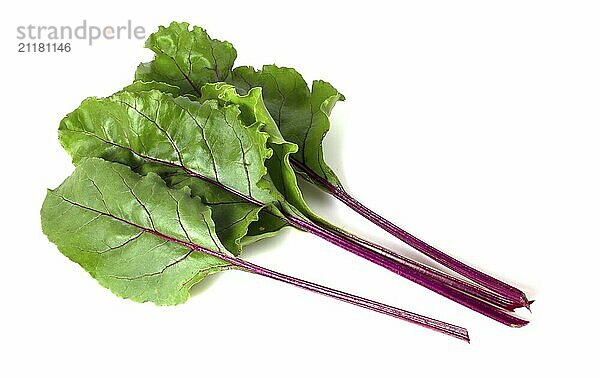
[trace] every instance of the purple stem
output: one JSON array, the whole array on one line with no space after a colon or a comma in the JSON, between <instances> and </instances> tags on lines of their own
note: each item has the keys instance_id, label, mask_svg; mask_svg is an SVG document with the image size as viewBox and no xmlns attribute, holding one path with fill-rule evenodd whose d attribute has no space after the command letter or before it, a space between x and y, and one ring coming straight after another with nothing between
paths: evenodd
<instances>
[{"instance_id":1,"label":"purple stem","mask_svg":"<svg viewBox=\"0 0 600 378\"><path fill-rule=\"evenodd\" d=\"M127 149L127 150L145 160L158 164L172 167L185 170L184 171L188 174L199 179L209 182L245 200L258 206L262 206L264 204L250 196L245 195L219 182L197 173L187 168L168 161L161 160L140 154L132 149ZM469 288L463 285L462 289L475 296L480 296L476 290L469 290ZM440 274L430 269L429 275L433 280ZM386 252L384 248L372 243L367 245ZM454 286L456 286L456 282L460 282L462 281L455 278L448 280L448 284L451 284L450 280L455 282ZM107 140L104 141L110 144L114 144L117 148L119 146ZM499 307L508 308L505 306L501 306ZM398 264L403 263L400 260ZM491 299L490 302L495 303ZM367 242L363 242L364 245ZM520 307L512 305L514 307Z\"/></svg>"},{"instance_id":2,"label":"purple stem","mask_svg":"<svg viewBox=\"0 0 600 378\"><path fill-rule=\"evenodd\" d=\"M458 326L384 304L310 282L268 269L233 256L226 255L222 253L213 251L196 245L171 238L165 235L161 235L169 240L177 242L197 251L214 256L223 260L242 270L289 284L316 293L377 312L391 316L459 339L464 341L471 342L466 328Z\"/></svg>"},{"instance_id":3,"label":"purple stem","mask_svg":"<svg viewBox=\"0 0 600 378\"><path fill-rule=\"evenodd\" d=\"M530 302L522 291L515 287L503 282L459 261L412 235L371 210L352 197L344 190L336 187L318 175L305 165L294 159L290 159L295 168L308 176L313 182L327 190L333 196L345 204L353 210L381 228L442 265L483 286L511 300L520 307L525 307L529 308Z\"/></svg>"},{"instance_id":4,"label":"purple stem","mask_svg":"<svg viewBox=\"0 0 600 378\"><path fill-rule=\"evenodd\" d=\"M417 314L391 306L333 289L306 281L267 269L240 259L234 258L229 258L228 262L249 272L290 284L297 287L361 307L413 323L432 330L457 338L464 341L470 342L468 332L465 328Z\"/></svg>"},{"instance_id":5,"label":"purple stem","mask_svg":"<svg viewBox=\"0 0 600 378\"><path fill-rule=\"evenodd\" d=\"M461 279L408 258L401 255L396 252L377 244L361 238L344 230L329 227L328 230L343 238L347 238L357 243L360 243L373 249L381 251L387 257L398 262L398 264L406 265L417 271L421 274L426 275L429 279L436 280L446 285L483 300L508 311L512 311L520 306L500 295L483 287ZM320 225L327 228L327 225Z\"/></svg>"},{"instance_id":6,"label":"purple stem","mask_svg":"<svg viewBox=\"0 0 600 378\"><path fill-rule=\"evenodd\" d=\"M286 218L291 224L300 229L320 237L344 249L381 266L391 271L462 305L482 314L503 324L513 327L521 327L528 324L528 321L521 319L506 312L502 309L437 280L432 280L421 272L410 266L404 265L379 253L339 235L337 235L331 231L313 223L293 216L288 215Z\"/></svg>"},{"instance_id":7,"label":"purple stem","mask_svg":"<svg viewBox=\"0 0 600 378\"><path fill-rule=\"evenodd\" d=\"M470 342L468 331L464 328L380 303L306 281L270 270L225 253L216 251L202 247L189 241L184 241L153 229L147 228L109 213L98 210L62 197L63 200L73 205L118 221L138 229L143 232L154 235L164 240L184 246L191 250L210 255L227 262L240 269L262 276L290 284L297 287L333 298L410 322L465 341Z\"/></svg>"},{"instance_id":8,"label":"purple stem","mask_svg":"<svg viewBox=\"0 0 600 378\"><path fill-rule=\"evenodd\" d=\"M357 245L353 247L363 250L363 257L384 267L402 276L431 289L435 292L445 296L465 306L502 323L515 327L520 327L528 324L524 320L511 316L484 302L471 297L478 297L485 293L481 291L472 290L466 282L453 277L448 276L445 278L438 272L429 267L427 272L415 270L417 268L412 268L411 274L402 273L410 267L405 267L402 260L385 256L379 256L382 254L374 250L370 250L363 246ZM255 199L233 190L221 184L218 184L224 189L251 203L262 206L263 204ZM335 244L352 252L353 245L358 243L345 235L339 235L338 238L348 239L345 243L346 247L335 242L333 238L325 239ZM512 310L517 306L509 304L505 304L500 301L496 301L488 295L484 295L482 298L500 307ZM460 287L461 291L454 290L452 294L444 293L445 286L450 286L456 288ZM204 180L208 179L189 170L185 172L193 176ZM380 250L387 251L382 247L370 242L370 246ZM299 218L293 217L287 217L288 222L292 219L300 220ZM428 282L434 280L442 285ZM306 230L296 224L295 226L301 229ZM415 275L421 278L416 280ZM363 240L364 244L369 242ZM395 257L400 255L394 253ZM364 257L368 255L372 258ZM383 262L387 257L387 262ZM321 237L325 236L317 234Z\"/></svg>"},{"instance_id":9,"label":"purple stem","mask_svg":"<svg viewBox=\"0 0 600 378\"><path fill-rule=\"evenodd\" d=\"M225 190L232 193L245 200L258 206L264 205L259 201L255 199L250 196L245 195L209 178L192 171L184 167L177 165L173 163L156 159L146 156L141 155L131 149L131 152L136 154L142 158L158 164L179 168L184 170L188 174L199 179L210 182L215 185L216 185ZM372 258L368 260L376 262L380 265L384 265L381 261L377 256L379 253L373 250L368 250L370 251L364 253L372 254ZM471 305L467 305L464 301L462 302L456 298L457 303L462 303L466 306L475 310L483 314L487 314L482 310L478 310ZM399 265L399 262L388 259L386 264ZM425 284L429 278L425 278L425 281L421 280L417 281L413 279L414 282L424 282L423 285L427 287ZM510 319L506 320L506 318L502 323L513 325L513 323L510 323ZM435 278L435 273L430 272L429 279ZM401 266L394 269L388 268L393 271L397 271L402 268ZM347 243L357 243L351 240ZM416 272L417 276L418 275L423 273ZM459 292L464 296L465 293ZM473 295L477 295L476 293L472 293ZM526 324L526 323L519 325L521 326ZM332 238L327 240L332 241ZM349 247L345 248L350 250ZM439 290L443 290L440 287ZM333 244L340 245L335 243ZM365 248L363 245L363 249ZM433 290L437 292L439 291Z\"/></svg>"}]
</instances>

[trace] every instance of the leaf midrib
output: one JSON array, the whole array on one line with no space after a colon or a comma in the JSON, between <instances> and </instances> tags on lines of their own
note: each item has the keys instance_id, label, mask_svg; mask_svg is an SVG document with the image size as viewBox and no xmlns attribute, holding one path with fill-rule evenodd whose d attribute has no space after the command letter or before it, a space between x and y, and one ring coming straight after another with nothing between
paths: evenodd
<instances>
[{"instance_id":1,"label":"leaf midrib","mask_svg":"<svg viewBox=\"0 0 600 378\"><path fill-rule=\"evenodd\" d=\"M54 190L49 192L58 197L62 200L72 205L91 212L96 213L102 216L105 216L116 221L129 225L145 233L151 234L167 241L175 243L186 247L224 260L228 262L232 258L228 257L217 245L218 252L201 246L191 242L187 242L168 235L166 235L156 230L139 225L127 220L106 212L96 209L90 207L69 199L60 194L56 194Z\"/></svg>"},{"instance_id":2,"label":"leaf midrib","mask_svg":"<svg viewBox=\"0 0 600 378\"><path fill-rule=\"evenodd\" d=\"M133 149L102 138L96 134L82 130L74 130L66 128L65 131L82 133L93 137L105 143L112 145L112 146L126 150L143 159L154 163L166 166L183 170L186 174L210 183L222 189L243 199L248 202L258 206L266 206L263 202L239 192L222 183L193 171L188 168L169 161L159 159L144 155L138 152Z\"/></svg>"}]
</instances>

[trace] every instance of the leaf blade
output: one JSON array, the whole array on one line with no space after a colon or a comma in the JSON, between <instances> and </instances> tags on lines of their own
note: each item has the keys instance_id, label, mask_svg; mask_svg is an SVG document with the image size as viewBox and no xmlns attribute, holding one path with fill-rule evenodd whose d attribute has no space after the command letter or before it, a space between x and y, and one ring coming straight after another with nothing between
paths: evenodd
<instances>
[{"instance_id":1,"label":"leaf blade","mask_svg":"<svg viewBox=\"0 0 600 378\"><path fill-rule=\"evenodd\" d=\"M178 241L226 253L225 248L214 234L214 225L210 217L210 209L184 191L171 189L154 173L141 177L126 166L97 159L87 159L78 166L73 174L54 190L49 190L41 210L42 230L64 255L80 265L102 285L121 297L140 302L151 301L160 305L172 305L185 302L189 296L189 289L208 275L229 268L230 264L216 257L196 252ZM202 214L202 222L196 215Z\"/></svg>"},{"instance_id":2,"label":"leaf blade","mask_svg":"<svg viewBox=\"0 0 600 378\"><path fill-rule=\"evenodd\" d=\"M346 98L330 84L320 80L314 81L311 90L301 75L294 68L279 67L272 65L266 65L260 70L255 70L250 67L237 67L233 72L229 81L242 90L249 90L254 87L261 87L265 104L273 117L284 139L297 145L299 150L291 156L305 165L336 187L341 188L341 183L333 171L325 161L322 147L323 141L330 127L329 115L335 104Z\"/></svg>"},{"instance_id":3,"label":"leaf blade","mask_svg":"<svg viewBox=\"0 0 600 378\"><path fill-rule=\"evenodd\" d=\"M154 61L139 66L135 76L136 80L165 82L169 83L173 82L186 93L200 95L200 89L206 82L225 81L231 70L237 55L236 51L230 43L210 38L204 29L194 26L190 31L189 24L185 22L179 23L173 22L167 27L160 26L158 31L150 35L145 46L156 53Z\"/></svg>"},{"instance_id":4,"label":"leaf blade","mask_svg":"<svg viewBox=\"0 0 600 378\"><path fill-rule=\"evenodd\" d=\"M235 57L233 46L229 44L222 48L231 50L229 54L214 55L212 50L213 40L201 29L201 38L195 36L200 32L195 28L189 31L189 24L172 23L168 28L162 27L148 39L146 46L156 52L153 61L141 65L136 72L136 80L157 81L180 87L182 95L192 95L198 98L204 91L203 86L211 83L226 82L235 86L242 95L249 93L252 89L258 87L262 89L262 96L267 108L280 132L266 131L273 135L279 134L287 141L297 145L298 149L292 153L292 157L308 167L337 188L342 188L342 184L329 165L325 162L322 144L330 126L329 116L335 103L346 98L329 83L320 80L314 81L311 90L301 75L295 69L266 64L259 70L244 65L233 69ZM177 61L176 55L182 51L189 53L215 66L231 70L211 77L205 74L207 68L203 65L194 65L192 61L180 59L178 67L166 63ZM283 182L278 188L291 187L292 202L297 201L295 207L302 207L302 200L298 199L292 185ZM165 72L189 72L184 81L181 77L168 76ZM165 55L165 50L158 46L161 40L168 47L178 46L176 50L172 48ZM164 65L163 73L154 67ZM302 172L297 172L307 179L311 178ZM284 172L282 176L288 180L287 176ZM309 212L307 207L302 211Z\"/></svg>"},{"instance_id":5,"label":"leaf blade","mask_svg":"<svg viewBox=\"0 0 600 378\"><path fill-rule=\"evenodd\" d=\"M239 119L239 108L233 105L220 108L215 100L201 103L180 97L176 98L170 95L138 86L135 92L120 92L106 99L91 98L84 101L80 107L65 117L59 128L59 140L72 157L75 163L89 157L98 157L128 165L140 172L156 171L169 181L169 175L183 175L190 178L185 185L196 188L195 192L211 202L227 201L232 191L251 199L252 214L233 228L224 223L234 215L224 213L225 208L215 210L215 217L219 234L227 248L236 254L240 253L250 223L256 221L260 223L254 230L266 229L264 237L272 235L274 230L284 226L273 227L273 219L262 221L264 217L261 204L273 204L283 200L270 181L264 161L271 156L271 150L265 145L268 135L263 132L261 123L257 123L247 126ZM227 232L221 233L224 228Z\"/></svg>"}]
</instances>

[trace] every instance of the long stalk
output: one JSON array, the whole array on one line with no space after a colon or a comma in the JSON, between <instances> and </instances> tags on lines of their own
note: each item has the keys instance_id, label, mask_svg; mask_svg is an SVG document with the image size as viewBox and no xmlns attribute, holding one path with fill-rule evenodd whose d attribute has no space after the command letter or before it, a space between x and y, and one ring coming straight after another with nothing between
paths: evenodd
<instances>
[{"instance_id":1,"label":"long stalk","mask_svg":"<svg viewBox=\"0 0 600 378\"><path fill-rule=\"evenodd\" d=\"M462 327L404 310L378 302L347 293L320 285L271 270L230 255L226 255L222 253L203 248L197 245L168 238L193 249L196 251L214 256L223 260L242 270L255 274L282 282L316 293L377 312L403 320L459 339L470 343L470 341L467 329Z\"/></svg>"},{"instance_id":2,"label":"long stalk","mask_svg":"<svg viewBox=\"0 0 600 378\"><path fill-rule=\"evenodd\" d=\"M306 281L267 269L248 262L223 251L216 251L194 244L190 239L186 241L157 231L154 227L148 228L119 217L67 199L63 197L64 201L86 210L109 218L137 229L144 233L150 234L169 242L175 243L190 249L190 253L193 251L213 256L231 264L233 267L265 277L287 283L297 287L333 298L413 323L457 338L469 342L468 332L465 328L447 323L360 297Z\"/></svg>"},{"instance_id":3,"label":"long stalk","mask_svg":"<svg viewBox=\"0 0 600 378\"><path fill-rule=\"evenodd\" d=\"M359 214L386 231L442 265L483 286L511 300L519 305L518 307L525 307L529 308L530 302L521 290L497 279L470 266L448 255L414 236L368 208L348 194L347 192L334 186L311 170L300 162L294 159L290 159L295 169L307 175L310 180L323 188L329 193Z\"/></svg>"},{"instance_id":4,"label":"long stalk","mask_svg":"<svg viewBox=\"0 0 600 378\"><path fill-rule=\"evenodd\" d=\"M435 272L425 275L421 272L405 267L403 262L397 259L391 259L380 252L350 239L325 233L315 233L315 234L345 249L380 265L400 275L426 287L474 310L510 326L524 326L527 322L503 313L498 313L498 308L482 300L477 300L477 293L471 292L466 293L456 290L446 290L448 284L442 282L442 278L437 279L436 282L429 282L432 276L437 276ZM199 174L191 170L173 163L163 161L146 157L145 158L153 162L163 165L172 166L183 170L189 175L211 183L229 192L250 203L260 206L265 206L262 202L252 197L239 192L219 182ZM300 229L306 230L306 226L303 228L298 222L300 219L296 217L285 217L289 223L292 219L296 219L296 224L291 224Z\"/></svg>"},{"instance_id":5,"label":"long stalk","mask_svg":"<svg viewBox=\"0 0 600 378\"><path fill-rule=\"evenodd\" d=\"M408 311L350 294L296 278L264 268L240 259L235 259L238 261L229 261L233 264L252 273L290 284L297 287L361 307L407 321L424 327L459 339L465 341L470 342L467 329Z\"/></svg>"},{"instance_id":6,"label":"long stalk","mask_svg":"<svg viewBox=\"0 0 600 378\"><path fill-rule=\"evenodd\" d=\"M528 321L517 317L510 314L498 307L437 280L435 280L412 267L407 265L399 264L397 260L393 260L357 243L351 241L313 223L293 216L286 217L292 225L300 229L320 237L344 249L381 266L399 275L433 291L447 298L484 315L501 323L513 327L521 327L527 325Z\"/></svg>"},{"instance_id":7,"label":"long stalk","mask_svg":"<svg viewBox=\"0 0 600 378\"><path fill-rule=\"evenodd\" d=\"M495 292L489 290L483 287L456 277L401 255L394 251L350 233L342 229L327 227L327 225L319 224L323 227L326 227L332 232L341 237L345 237L349 239L379 251L391 259L398 261L399 264L405 264L409 266L433 280L437 280L445 284L472 296L479 298L489 303L508 311L514 311L515 308L521 307L520 305Z\"/></svg>"},{"instance_id":8,"label":"long stalk","mask_svg":"<svg viewBox=\"0 0 600 378\"><path fill-rule=\"evenodd\" d=\"M452 288L449 282L444 282L444 277L440 276L437 272L431 271L424 273L408 266L402 260L391 258L373 248L361 244L347 237L336 235L324 227L317 226L312 222L307 222L297 217L288 214L285 218L291 225L301 230L310 232L330 242L362 257L404 277L454 301L495 320L513 327L520 327L525 325L529 322L506 313L496 306L478 298L479 294L465 287L466 292ZM248 202L260 206L265 206L260 201L207 178L187 169L186 173L198 178L212 183Z\"/></svg>"}]
</instances>

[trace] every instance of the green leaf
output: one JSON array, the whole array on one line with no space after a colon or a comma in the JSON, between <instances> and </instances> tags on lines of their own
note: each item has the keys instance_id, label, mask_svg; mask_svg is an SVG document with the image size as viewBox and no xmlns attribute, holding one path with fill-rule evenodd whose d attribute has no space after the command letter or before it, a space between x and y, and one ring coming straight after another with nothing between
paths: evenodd
<instances>
[{"instance_id":1,"label":"green leaf","mask_svg":"<svg viewBox=\"0 0 600 378\"><path fill-rule=\"evenodd\" d=\"M80 107L63 119L59 128L59 141L73 158L75 164L88 157L98 157L128 165L139 172L156 172L173 181L169 176L180 175L188 179L185 183L206 201L212 203L231 201L231 192L238 193L237 200L244 197L252 206L239 207L234 214L224 213L228 209L223 206L222 211L214 210L218 233L225 245L237 255L240 251L248 226L260 216L264 203L273 213L283 198L271 181L264 163L273 152L265 145L268 135L262 131L263 125L257 122L247 126L241 121L239 108L234 105L222 107L214 100L201 103L181 97L176 98L155 90L134 92L120 92L106 99L91 98L84 101ZM271 217L258 227L268 230L281 229L281 224L274 228Z\"/></svg>"},{"instance_id":2,"label":"green leaf","mask_svg":"<svg viewBox=\"0 0 600 378\"><path fill-rule=\"evenodd\" d=\"M262 88L262 95L268 111L274 119L284 139L298 146L298 150L291 153L294 158L337 187L342 188L340 181L324 160L322 142L330 126L329 115L336 102L344 100L344 96L328 83L323 81L314 81L311 90L300 74L293 69L268 65L259 70L243 66L232 69L237 54L231 44L210 39L203 28L195 28L190 32L188 23L173 23L167 28L162 27L148 39L146 46L152 49L156 55L152 61L141 65L136 72L136 80L163 82L180 87L182 95L206 96L202 88L205 84L225 81L235 86L241 94L249 93L252 88L257 87ZM282 173L278 182L274 174L274 182L282 193L285 186L292 187L290 202L303 211L302 201L295 197L293 185L285 183L287 173ZM219 67L218 74L211 75L207 71ZM214 45L219 45L220 54L214 54ZM266 129L270 135L274 135L271 129ZM195 59L184 59L189 55ZM276 167L285 171L286 167Z\"/></svg>"},{"instance_id":3,"label":"green leaf","mask_svg":"<svg viewBox=\"0 0 600 378\"><path fill-rule=\"evenodd\" d=\"M216 236L210 210L199 199L190 197L189 191L169 189L158 175L151 173L143 178L126 166L97 159L88 159L81 162L73 174L54 190L49 190L41 210L42 230L65 256L80 265L102 285L121 297L140 302L150 301L162 305L172 305L182 303L188 299L190 288L208 275L232 267L228 263L216 257L195 251L188 245L193 245L223 253L228 253Z\"/></svg>"},{"instance_id":4,"label":"green leaf","mask_svg":"<svg viewBox=\"0 0 600 378\"><path fill-rule=\"evenodd\" d=\"M234 70L229 81L244 93L255 87L262 87L262 94L267 108L278 126L282 136L288 141L295 143L298 147L298 151L291 156L303 164L335 186L342 188L341 183L333 171L326 163L323 156L323 140L330 127L329 115L336 102L344 100L344 96L326 81L314 81L310 91L307 84L300 74L294 69L268 65L259 70L255 70L250 67L239 67Z\"/></svg>"},{"instance_id":5,"label":"green leaf","mask_svg":"<svg viewBox=\"0 0 600 378\"><path fill-rule=\"evenodd\" d=\"M258 122L265 125L263 130L268 134L268 146L273 152L272 156L267 159L265 163L272 182L276 189L285 196L286 202L291 204L295 208L300 210L305 214L309 213L314 215L306 203L298 186L296 176L289 160L290 155L298 151L297 145L289 142L284 139L263 100L261 87L250 88L245 95L241 96L233 85L222 83L205 84L201 90L200 102L210 100L218 100L222 106L233 105L238 106L241 112L240 117L247 124Z\"/></svg>"},{"instance_id":6,"label":"green leaf","mask_svg":"<svg viewBox=\"0 0 600 378\"><path fill-rule=\"evenodd\" d=\"M179 87L162 82L150 81L134 81L133 83L127 86L120 91L121 92L137 93L150 91L155 90L165 93L170 94L175 97L179 97L181 90Z\"/></svg>"},{"instance_id":7,"label":"green leaf","mask_svg":"<svg viewBox=\"0 0 600 378\"><path fill-rule=\"evenodd\" d=\"M236 51L230 43L211 39L203 28L195 26L190 30L190 25L185 22L181 23L173 22L166 28L161 26L158 31L150 35L145 46L155 52L155 57L151 63L141 64L136 72L136 80L162 82L171 84L181 88L182 92L199 96L201 87L206 83L225 81L230 73L236 58Z\"/></svg>"},{"instance_id":8,"label":"green leaf","mask_svg":"<svg viewBox=\"0 0 600 378\"><path fill-rule=\"evenodd\" d=\"M258 206L241 199L237 196L205 181L197 179L183 172L176 172L165 176L165 180L170 187L177 188L190 188L192 195L202 199L204 204L211 206L217 233L225 246L237 256L241 253L243 246L267 237L273 236L288 224L275 207Z\"/></svg>"}]
</instances>

